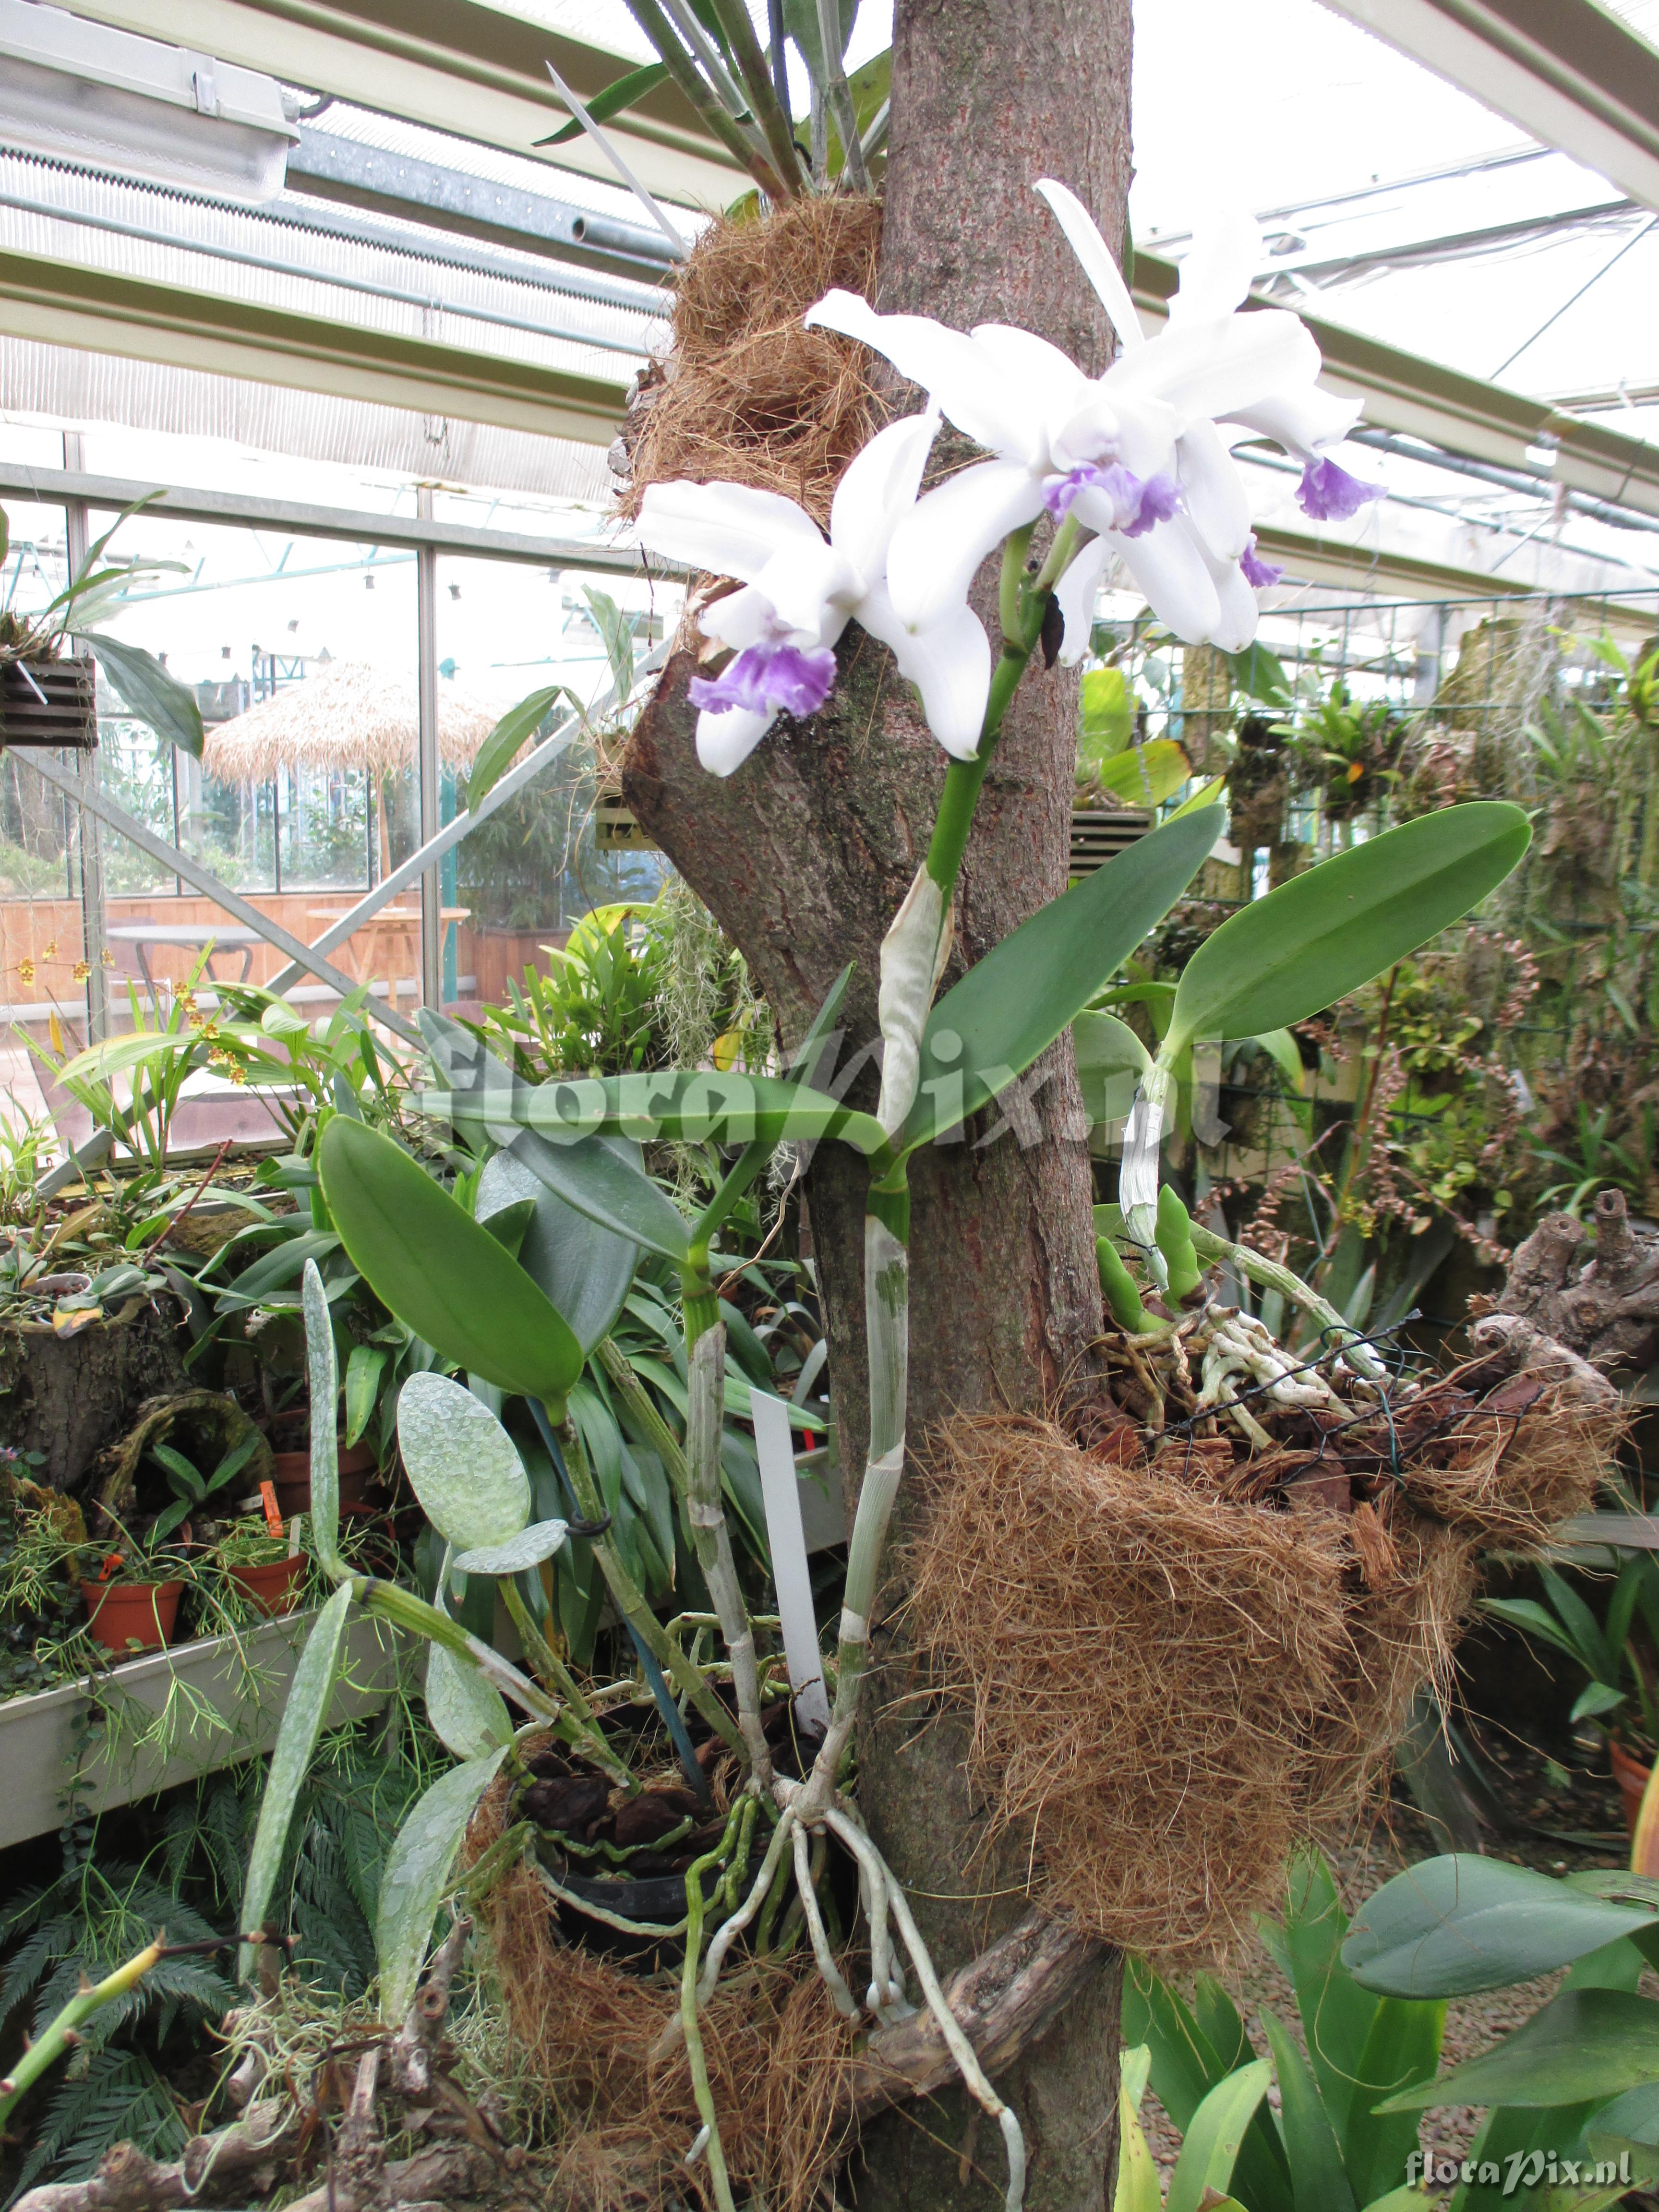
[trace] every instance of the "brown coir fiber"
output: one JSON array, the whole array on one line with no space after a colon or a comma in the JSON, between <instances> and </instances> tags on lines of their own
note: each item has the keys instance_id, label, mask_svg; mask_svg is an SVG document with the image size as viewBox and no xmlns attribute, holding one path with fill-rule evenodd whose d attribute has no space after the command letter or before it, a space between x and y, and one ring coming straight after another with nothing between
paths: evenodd
<instances>
[{"instance_id":1,"label":"brown coir fiber","mask_svg":"<svg viewBox=\"0 0 1659 2212\"><path fill-rule=\"evenodd\" d=\"M1316 1717L1310 1734L1303 1820L1309 1833L1327 1843L1341 1840L1376 1804L1389 1784L1395 1747L1403 1733L1415 1693L1425 1686L1449 1692L1454 1647L1472 1607L1478 1581L1475 1545L1452 1528L1420 1517L1397 1502L1385 1503L1383 1515L1392 1559L1392 1572L1370 1585L1350 1590L1345 1608L1343 1653L1334 1696Z\"/></svg>"},{"instance_id":2,"label":"brown coir fiber","mask_svg":"<svg viewBox=\"0 0 1659 2212\"><path fill-rule=\"evenodd\" d=\"M1401 1472L1407 1497L1425 1512L1484 1546L1534 1553L1546 1549L1551 1532L1562 1520L1590 1506L1626 1431L1626 1420L1618 1402L1586 1405L1571 1391L1554 1387L1513 1414L1478 1407L1460 1419L1448 1464L1410 1463Z\"/></svg>"},{"instance_id":3,"label":"brown coir fiber","mask_svg":"<svg viewBox=\"0 0 1659 2212\"><path fill-rule=\"evenodd\" d=\"M617 2212L714 2202L707 2160L688 2167L685 2155L701 2126L683 2040L659 2056L663 2033L680 2009L678 1972L641 1978L560 1937L550 1899L531 1865L521 1863L492 1887L480 1908L507 2016L557 2120L548 2202L565 2212ZM763 2202L779 2212L805 2212L846 2142L847 2126L837 2116L837 2091L853 2044L805 1945L783 1966L762 1969L734 1960L699 2020L728 2170L738 2202ZM468 1857L477 1857L501 1832L508 1789L504 1777L484 1800L468 1837Z\"/></svg>"},{"instance_id":4,"label":"brown coir fiber","mask_svg":"<svg viewBox=\"0 0 1659 2212\"><path fill-rule=\"evenodd\" d=\"M649 374L631 403L629 428L629 477L620 511L632 520L647 484L677 480L722 481L778 492L795 500L826 527L834 487L879 420L866 376L870 356L863 346L831 332L803 328L803 314L835 286L872 298L881 231L881 204L872 198L807 194L757 221L716 220L679 272L672 356Z\"/></svg>"},{"instance_id":5,"label":"brown coir fiber","mask_svg":"<svg viewBox=\"0 0 1659 2212\"><path fill-rule=\"evenodd\" d=\"M933 1437L925 1522L904 1558L908 1631L942 1694L959 1696L973 1712L970 1773L993 1808L994 1832L1035 1837L1051 1900L1103 1939L1168 1962L1217 1953L1249 1929L1250 1914L1275 1902L1291 1841L1304 1830L1307 1742L1335 1692L1346 1650L1342 1578L1348 1552L1337 1515L1285 1515L1221 1500L1212 1485L1109 1465L1081 1451L1059 1427L1035 1419L998 1416L955 1419Z\"/></svg>"}]
</instances>

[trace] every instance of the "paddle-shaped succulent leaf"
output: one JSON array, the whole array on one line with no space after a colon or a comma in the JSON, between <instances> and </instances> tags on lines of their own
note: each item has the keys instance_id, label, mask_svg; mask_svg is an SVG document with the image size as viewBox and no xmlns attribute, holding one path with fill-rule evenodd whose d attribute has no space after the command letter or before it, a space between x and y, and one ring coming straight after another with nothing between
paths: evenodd
<instances>
[{"instance_id":1,"label":"paddle-shaped succulent leaf","mask_svg":"<svg viewBox=\"0 0 1659 2212\"><path fill-rule=\"evenodd\" d=\"M934 1007L922 1037L918 1092L902 1133L901 1149L909 1151L957 1126L1024 1073L1074 1021L1133 949L1176 902L1212 848L1222 823L1221 810L1212 808L1160 827L1038 912L989 951Z\"/></svg>"},{"instance_id":2,"label":"paddle-shaped succulent leaf","mask_svg":"<svg viewBox=\"0 0 1659 2212\"><path fill-rule=\"evenodd\" d=\"M561 1403L584 1365L583 1348L564 1319L517 1261L389 1136L337 1115L325 1131L317 1151L324 1193L346 1250L375 1292L397 1316L447 1358L504 1390Z\"/></svg>"},{"instance_id":3,"label":"paddle-shaped succulent leaf","mask_svg":"<svg viewBox=\"0 0 1659 2212\"><path fill-rule=\"evenodd\" d=\"M323 1607L301 1653L289 1692L264 1790L242 1902L240 1927L245 1936L264 1931L297 1802L329 1709L340 1670L342 1651L352 1595L349 1583L343 1583ZM250 1971L250 1946L242 1946L241 1972Z\"/></svg>"},{"instance_id":4,"label":"paddle-shaped succulent leaf","mask_svg":"<svg viewBox=\"0 0 1659 2212\"><path fill-rule=\"evenodd\" d=\"M501 1694L474 1664L440 1644L428 1646L425 1698L428 1722L443 1743L459 1759L477 1758L511 1741L514 1727Z\"/></svg>"},{"instance_id":5,"label":"paddle-shaped succulent leaf","mask_svg":"<svg viewBox=\"0 0 1659 2212\"><path fill-rule=\"evenodd\" d=\"M400 2023L415 1994L438 1911L448 1885L454 1860L477 1805L505 1758L505 1744L444 1773L417 1801L390 1848L380 1881L374 1936L380 1980L380 2011L384 2021Z\"/></svg>"},{"instance_id":6,"label":"paddle-shaped succulent leaf","mask_svg":"<svg viewBox=\"0 0 1659 2212\"><path fill-rule=\"evenodd\" d=\"M1515 868L1527 849L1531 832L1525 813L1505 802L1481 801L1451 807L1406 823L1319 865L1237 911L1205 941L1183 970L1158 1060L1169 1066L1194 1038L1247 1037L1287 1027L1356 990L1472 909Z\"/></svg>"},{"instance_id":7,"label":"paddle-shaped succulent leaf","mask_svg":"<svg viewBox=\"0 0 1659 2212\"><path fill-rule=\"evenodd\" d=\"M459 1554L505 1543L524 1531L531 1513L531 1486L514 1444L495 1416L468 1390L449 1378L428 1370L410 1376L404 1385L398 1408L398 1439L406 1473L429 1522Z\"/></svg>"},{"instance_id":8,"label":"paddle-shaped succulent leaf","mask_svg":"<svg viewBox=\"0 0 1659 2212\"><path fill-rule=\"evenodd\" d=\"M465 1574L505 1577L525 1572L552 1557L565 1543L568 1526L562 1519L550 1519L532 1524L505 1540L457 1552L451 1563L454 1571Z\"/></svg>"}]
</instances>

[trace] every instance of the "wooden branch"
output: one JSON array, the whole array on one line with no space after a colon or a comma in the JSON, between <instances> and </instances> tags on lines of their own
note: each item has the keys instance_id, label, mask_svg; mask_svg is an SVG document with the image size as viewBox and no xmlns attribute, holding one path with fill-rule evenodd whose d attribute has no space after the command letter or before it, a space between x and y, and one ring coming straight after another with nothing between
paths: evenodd
<instances>
[{"instance_id":1,"label":"wooden branch","mask_svg":"<svg viewBox=\"0 0 1659 2212\"><path fill-rule=\"evenodd\" d=\"M118 2143L103 2157L94 2174L82 2180L41 2185L18 2201L12 2212L170 2212L197 2202L201 2192L222 2197L229 2184L244 2201L265 2194L276 2183L279 2166L299 2148L301 2130L300 2115L292 2111L275 2129L250 2117L210 2136L191 2139L177 2161L161 2165L128 2142Z\"/></svg>"},{"instance_id":2,"label":"wooden branch","mask_svg":"<svg viewBox=\"0 0 1659 2212\"><path fill-rule=\"evenodd\" d=\"M947 2000L988 2075L995 2079L1039 2042L1067 2005L1113 1956L1107 1946L1034 1910L984 1954L957 1971L945 1988ZM877 2032L842 2076L841 2116L863 2122L890 2106L929 2094L957 2078L957 2069L937 2024L924 2009L912 2018Z\"/></svg>"},{"instance_id":3,"label":"wooden branch","mask_svg":"<svg viewBox=\"0 0 1659 2212\"><path fill-rule=\"evenodd\" d=\"M387 2203L393 2209L480 2197L500 2184L499 2161L471 2144L437 2146L386 2166L383 2176ZM332 2193L327 2182L288 2206L287 2212L365 2212L365 2207L337 2178Z\"/></svg>"},{"instance_id":4,"label":"wooden branch","mask_svg":"<svg viewBox=\"0 0 1659 2212\"><path fill-rule=\"evenodd\" d=\"M465 1915L458 1917L432 1960L428 1972L410 2004L390 2052L390 2087L401 2096L418 2098L426 2094L431 2085L434 2064L442 2037L452 1981L463 1957L472 1923Z\"/></svg>"}]
</instances>

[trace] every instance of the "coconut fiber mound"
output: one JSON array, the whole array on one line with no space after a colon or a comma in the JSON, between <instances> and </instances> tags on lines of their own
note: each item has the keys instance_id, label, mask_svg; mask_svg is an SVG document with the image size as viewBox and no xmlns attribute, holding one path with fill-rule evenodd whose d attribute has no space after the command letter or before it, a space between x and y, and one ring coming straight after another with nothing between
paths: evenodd
<instances>
[{"instance_id":1,"label":"coconut fiber mound","mask_svg":"<svg viewBox=\"0 0 1659 2212\"><path fill-rule=\"evenodd\" d=\"M928 1511L904 1561L908 1630L939 1689L972 1708L971 1778L993 1808L993 1830L1035 1838L1051 1901L1103 1939L1170 1963L1225 1949L1276 1897L1291 1842L1304 1830L1308 1747L1319 1719L1339 1698L1347 1648L1343 1581L1352 1549L1336 1515L1290 1515L1221 1499L1195 1456L1191 1480L1103 1463L1048 1422L1001 1416L953 1420L937 1435L930 1462Z\"/></svg>"},{"instance_id":2,"label":"coconut fiber mound","mask_svg":"<svg viewBox=\"0 0 1659 2212\"><path fill-rule=\"evenodd\" d=\"M1547 1383L1525 1370L1503 1382L1462 1417L1452 1435L1449 1451L1407 1463L1401 1478L1409 1498L1423 1510L1487 1546L1533 1553L1542 1552L1559 1522L1589 1507L1629 1426L1621 1403L1610 1389L1605 1401L1585 1401L1572 1388Z\"/></svg>"},{"instance_id":3,"label":"coconut fiber mound","mask_svg":"<svg viewBox=\"0 0 1659 2212\"><path fill-rule=\"evenodd\" d=\"M679 272L672 354L648 372L633 396L623 437L629 479L620 511L632 520L648 483L678 480L722 481L784 494L827 526L834 487L878 422L866 377L867 349L832 332L803 328L804 313L832 287L873 296L881 228L881 206L872 198L810 195L781 206L763 221L720 218L710 226Z\"/></svg>"},{"instance_id":4,"label":"coconut fiber mound","mask_svg":"<svg viewBox=\"0 0 1659 2212\"><path fill-rule=\"evenodd\" d=\"M562 1937L550 1899L531 1864L522 1862L491 1887L479 1909L510 2023L555 2116L556 2161L548 2201L565 2212L637 2212L637 2207L714 2203L707 2160L685 2164L700 2124L684 2041L672 2032L680 2005L678 1970L641 1976ZM726 2159L738 2202L763 2203L775 2212L805 2212L846 2142L848 2124L838 2112L838 2090L854 2045L804 1943L783 1965L764 1967L733 1960L699 2019ZM501 1834L508 1788L504 1777L485 1799L468 1835L468 1858L476 1860Z\"/></svg>"}]
</instances>

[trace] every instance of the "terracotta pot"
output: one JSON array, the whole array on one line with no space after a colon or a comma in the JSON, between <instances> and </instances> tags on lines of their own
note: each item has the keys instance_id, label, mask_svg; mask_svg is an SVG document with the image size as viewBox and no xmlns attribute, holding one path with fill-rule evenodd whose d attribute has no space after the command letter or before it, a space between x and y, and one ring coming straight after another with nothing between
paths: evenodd
<instances>
[{"instance_id":1,"label":"terracotta pot","mask_svg":"<svg viewBox=\"0 0 1659 2212\"><path fill-rule=\"evenodd\" d=\"M278 1510L285 1522L310 1509L310 1460L308 1449L276 1452L273 1455L273 1480ZM374 1478L377 1463L374 1449L362 1443L349 1448L341 1443L337 1445L340 1507L343 1513L365 1514L374 1510L367 1497L368 1486Z\"/></svg>"},{"instance_id":2,"label":"terracotta pot","mask_svg":"<svg viewBox=\"0 0 1659 2212\"><path fill-rule=\"evenodd\" d=\"M293 1611L297 1602L307 1561L302 1553L257 1564L228 1564L223 1569L228 1578L240 1588L266 1614L281 1615Z\"/></svg>"},{"instance_id":3,"label":"terracotta pot","mask_svg":"<svg viewBox=\"0 0 1659 2212\"><path fill-rule=\"evenodd\" d=\"M172 1639L184 1584L181 1579L158 1583L138 1582L84 1583L80 1586L88 1613L88 1628L94 1638L118 1656L126 1656L129 1645L135 1643L143 1650L161 1649Z\"/></svg>"}]
</instances>

